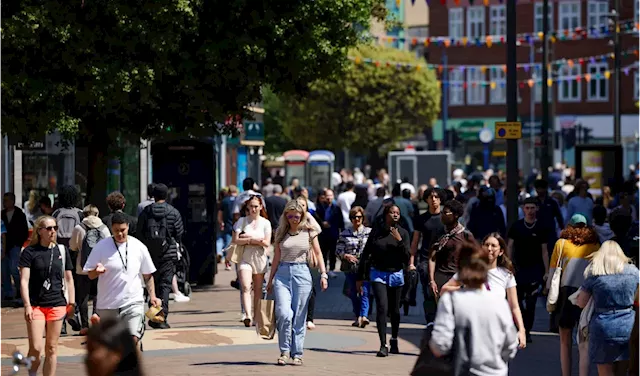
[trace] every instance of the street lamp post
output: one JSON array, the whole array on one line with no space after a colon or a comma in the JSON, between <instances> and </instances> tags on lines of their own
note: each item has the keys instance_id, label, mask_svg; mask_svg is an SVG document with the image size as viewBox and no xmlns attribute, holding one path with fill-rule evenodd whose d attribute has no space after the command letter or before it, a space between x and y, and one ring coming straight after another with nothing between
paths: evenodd
<instances>
[{"instance_id":1,"label":"street lamp post","mask_svg":"<svg viewBox=\"0 0 640 376\"><path fill-rule=\"evenodd\" d=\"M548 52L549 47L548 44L549 20L549 0L544 0L542 12L542 29L543 34L542 43L542 84L541 91L542 111L541 134L541 151L540 166L542 179L548 179L548 168L551 164L551 157L549 148L552 126L549 107L549 88L548 84L549 74L548 68L549 60Z\"/></svg>"},{"instance_id":2,"label":"street lamp post","mask_svg":"<svg viewBox=\"0 0 640 376\"><path fill-rule=\"evenodd\" d=\"M610 15L613 20L614 28L613 42L614 46L614 129L613 138L614 144L618 145L621 144L621 123L620 102L621 90L620 92L621 82L620 83L621 76L621 55L620 32L620 0L614 0L614 8Z\"/></svg>"}]
</instances>

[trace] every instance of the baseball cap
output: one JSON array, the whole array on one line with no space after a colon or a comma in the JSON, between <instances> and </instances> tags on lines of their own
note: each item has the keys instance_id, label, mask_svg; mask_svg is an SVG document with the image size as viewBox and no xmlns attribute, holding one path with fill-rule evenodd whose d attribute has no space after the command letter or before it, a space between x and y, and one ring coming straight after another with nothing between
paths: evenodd
<instances>
[{"instance_id":1,"label":"baseball cap","mask_svg":"<svg viewBox=\"0 0 640 376\"><path fill-rule=\"evenodd\" d=\"M585 216L581 214L574 214L571 218L569 222L570 225L575 226L579 224L582 224L587 225L587 220Z\"/></svg>"}]
</instances>

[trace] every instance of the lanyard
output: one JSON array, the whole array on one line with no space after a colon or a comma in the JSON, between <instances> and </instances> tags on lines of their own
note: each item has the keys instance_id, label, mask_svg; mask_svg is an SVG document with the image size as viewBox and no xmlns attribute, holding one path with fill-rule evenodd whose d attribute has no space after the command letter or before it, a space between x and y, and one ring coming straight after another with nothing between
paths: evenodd
<instances>
[{"instance_id":1,"label":"lanyard","mask_svg":"<svg viewBox=\"0 0 640 376\"><path fill-rule=\"evenodd\" d=\"M54 248L49 248L50 252L51 250L50 258L50 262L48 268L47 278L45 278L50 280L51 272L52 267L53 259Z\"/></svg>"},{"instance_id":2,"label":"lanyard","mask_svg":"<svg viewBox=\"0 0 640 376\"><path fill-rule=\"evenodd\" d=\"M125 255L124 260L118 246L117 241L116 243L115 238L113 238L114 244L116 248L118 254L121 260L125 273L127 273L128 265L128 242L129 241L125 242Z\"/></svg>"}]
</instances>

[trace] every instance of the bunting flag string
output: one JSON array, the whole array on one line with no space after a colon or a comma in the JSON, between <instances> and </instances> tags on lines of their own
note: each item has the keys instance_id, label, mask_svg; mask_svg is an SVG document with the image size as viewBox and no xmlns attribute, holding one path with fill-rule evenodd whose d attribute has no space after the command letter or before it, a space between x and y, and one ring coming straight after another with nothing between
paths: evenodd
<instances>
[{"instance_id":1,"label":"bunting flag string","mask_svg":"<svg viewBox=\"0 0 640 376\"><path fill-rule=\"evenodd\" d=\"M603 72L595 74L589 73L551 78L547 80L548 87L552 87L554 83L570 82L574 81L578 83L583 82L589 82L592 80L608 80L616 73L612 70L607 70ZM465 81L437 81L438 88L447 87L459 87L466 89L469 87L489 87L493 90L499 87L502 88L506 87L506 80L502 80L498 81L473 81L469 83ZM519 88L538 86L542 85L542 79L531 79L519 80L518 83ZM629 75L631 70L638 68L638 62L636 62L621 68L621 72L627 76Z\"/></svg>"},{"instance_id":2,"label":"bunting flag string","mask_svg":"<svg viewBox=\"0 0 640 376\"><path fill-rule=\"evenodd\" d=\"M506 42L506 36L493 36L471 37L467 36L456 38L448 36L428 37L375 36L372 36L380 42L410 42L412 46L421 44L427 47L433 44L440 47L454 47L485 46L490 48L494 45L504 45ZM576 40L590 38L600 38L611 36L614 31L614 25L603 24L598 26L584 27L579 27L572 29L555 31L549 32L549 41L553 43L566 40ZM544 35L541 31L536 33L525 33L517 35L517 42L521 44L525 43L530 44L537 41L541 41ZM632 20L620 21L619 30L621 34L637 33L640 28L640 24Z\"/></svg>"},{"instance_id":3,"label":"bunting flag string","mask_svg":"<svg viewBox=\"0 0 640 376\"><path fill-rule=\"evenodd\" d=\"M436 69L440 74L444 69L444 65L440 64L417 64L389 61L377 61L372 59L357 57L348 57L357 64L370 64L380 66L402 68L413 68L417 69L428 68ZM614 59L615 55L614 53L603 54L576 58L565 58L559 59L549 62L551 67L556 68L563 66L586 65L587 63L606 62L610 59ZM450 64L446 66L448 71L458 70L462 71L469 70L473 71L478 70L484 72L487 70L495 70L500 69L506 72L506 65L502 64L486 65L462 65ZM637 47L621 51L622 58L633 56L639 57L640 52ZM526 72L542 63L533 63L518 63L516 68L522 69Z\"/></svg>"}]
</instances>

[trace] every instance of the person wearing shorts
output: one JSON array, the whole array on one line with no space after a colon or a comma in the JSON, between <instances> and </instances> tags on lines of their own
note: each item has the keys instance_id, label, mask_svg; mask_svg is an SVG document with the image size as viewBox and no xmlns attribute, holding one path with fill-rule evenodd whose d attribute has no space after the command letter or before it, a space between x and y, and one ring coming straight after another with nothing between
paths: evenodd
<instances>
[{"instance_id":1,"label":"person wearing shorts","mask_svg":"<svg viewBox=\"0 0 640 376\"><path fill-rule=\"evenodd\" d=\"M252 318L256 317L255 311L262 296L261 291L268 265L267 256L267 249L270 245L272 229L262 202L258 196L250 196L243 205L242 211L245 215L235 223L232 239L233 244L244 246L242 261L238 265L238 275L241 288L242 303L245 314L243 321L248 328L251 324ZM254 288L253 309L251 298L252 283Z\"/></svg>"},{"instance_id":2,"label":"person wearing shorts","mask_svg":"<svg viewBox=\"0 0 640 376\"><path fill-rule=\"evenodd\" d=\"M69 252L65 246L56 244L56 235L58 227L54 218L47 216L41 216L35 221L33 237L29 246L22 252L18 265L20 269L20 291L24 302L25 318L27 324L29 343L29 351L27 356L34 358L29 374L36 374L40 365L42 352L44 347L45 356L43 376L52 376L56 374L57 362L57 349L63 321L66 314L75 312L75 293L72 272L73 266ZM46 330L46 338L43 345L43 334Z\"/></svg>"},{"instance_id":3,"label":"person wearing shorts","mask_svg":"<svg viewBox=\"0 0 640 376\"><path fill-rule=\"evenodd\" d=\"M162 301L156 297L154 283L153 274L156 270L146 246L136 238L128 236L129 223L128 218L124 213L117 212L113 214L111 230L113 236L103 239L95 245L84 266L83 270L88 273L90 279L98 279L97 298L97 307L96 312L101 319L112 318L118 318L126 322L130 332L136 342L142 338L145 327L145 313L144 290L139 281L139 275L142 274L153 307L161 307Z\"/></svg>"}]
</instances>

